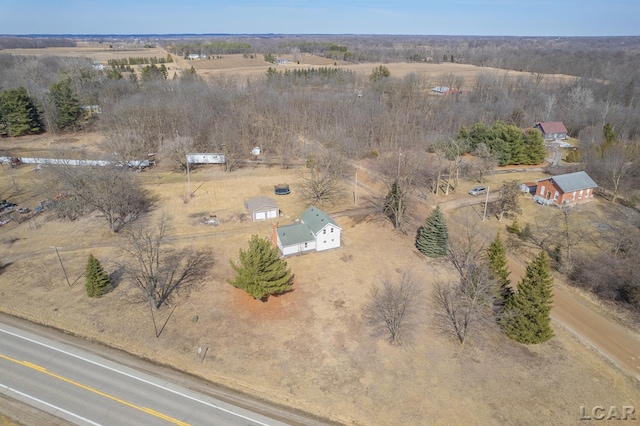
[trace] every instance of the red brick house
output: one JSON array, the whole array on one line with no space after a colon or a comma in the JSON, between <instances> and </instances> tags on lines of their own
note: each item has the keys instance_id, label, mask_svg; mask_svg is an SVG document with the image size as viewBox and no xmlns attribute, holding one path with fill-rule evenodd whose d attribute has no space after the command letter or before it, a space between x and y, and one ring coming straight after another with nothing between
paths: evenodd
<instances>
[{"instance_id":1,"label":"red brick house","mask_svg":"<svg viewBox=\"0 0 640 426\"><path fill-rule=\"evenodd\" d=\"M559 206L575 204L587 201L593 198L593 190L598 186L585 171L578 172L555 176L544 179L538 181L534 199L537 202L541 204L554 204Z\"/></svg>"},{"instance_id":2,"label":"red brick house","mask_svg":"<svg viewBox=\"0 0 640 426\"><path fill-rule=\"evenodd\" d=\"M562 122L537 122L534 127L541 131L543 135L545 141L562 140L568 139L568 132L566 128Z\"/></svg>"}]
</instances>

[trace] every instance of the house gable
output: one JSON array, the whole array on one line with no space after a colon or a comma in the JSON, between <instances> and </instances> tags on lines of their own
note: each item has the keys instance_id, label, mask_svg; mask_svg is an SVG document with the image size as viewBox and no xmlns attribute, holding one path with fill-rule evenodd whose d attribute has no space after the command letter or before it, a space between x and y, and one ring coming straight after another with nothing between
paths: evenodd
<instances>
[{"instance_id":1,"label":"house gable","mask_svg":"<svg viewBox=\"0 0 640 426\"><path fill-rule=\"evenodd\" d=\"M341 229L328 215L321 210L311 205L306 211L302 213L301 218L302 222L310 228L312 232L316 235L327 225L330 224L339 229Z\"/></svg>"},{"instance_id":2,"label":"house gable","mask_svg":"<svg viewBox=\"0 0 640 426\"><path fill-rule=\"evenodd\" d=\"M544 136L545 140L564 139L568 138L568 132L566 128L562 122L537 122L534 127L540 130Z\"/></svg>"}]
</instances>

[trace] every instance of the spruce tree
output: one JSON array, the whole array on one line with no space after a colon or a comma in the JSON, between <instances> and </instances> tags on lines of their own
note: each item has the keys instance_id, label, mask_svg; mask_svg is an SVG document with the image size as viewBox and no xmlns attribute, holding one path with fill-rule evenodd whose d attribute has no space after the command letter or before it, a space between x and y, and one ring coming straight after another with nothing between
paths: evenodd
<instances>
[{"instance_id":1,"label":"spruce tree","mask_svg":"<svg viewBox=\"0 0 640 426\"><path fill-rule=\"evenodd\" d=\"M524 141L526 156L526 162L523 164L533 165L542 163L546 154L544 139L541 132L536 129L528 129L524 134Z\"/></svg>"},{"instance_id":2,"label":"spruce tree","mask_svg":"<svg viewBox=\"0 0 640 426\"><path fill-rule=\"evenodd\" d=\"M396 179L391 185L388 193L385 199L384 212L392 221L395 229L401 229L404 212L406 208L403 190Z\"/></svg>"},{"instance_id":3,"label":"spruce tree","mask_svg":"<svg viewBox=\"0 0 640 426\"><path fill-rule=\"evenodd\" d=\"M496 301L495 305L501 313L507 301L513 296L513 291L510 285L510 281L508 277L510 273L507 266L506 249L498 231L495 238L489 246L486 252L490 277L496 282L494 294Z\"/></svg>"},{"instance_id":4,"label":"spruce tree","mask_svg":"<svg viewBox=\"0 0 640 426\"><path fill-rule=\"evenodd\" d=\"M418 229L418 233L416 239L416 248L422 253L430 257L441 257L446 255L447 251L449 234L447 224L441 209L437 206L427 218L425 224Z\"/></svg>"},{"instance_id":5,"label":"spruce tree","mask_svg":"<svg viewBox=\"0 0 640 426\"><path fill-rule=\"evenodd\" d=\"M97 259L90 253L87 263L85 272L86 284L85 284L87 295L90 297L100 297L108 291L111 286L111 281L109 275L105 272Z\"/></svg>"},{"instance_id":6,"label":"spruce tree","mask_svg":"<svg viewBox=\"0 0 640 426\"><path fill-rule=\"evenodd\" d=\"M257 300L266 301L270 295L280 294L291 290L293 277L284 260L279 258L277 248L272 246L269 240L254 235L251 239L247 250L240 250L239 265L231 261L231 266L237 274L235 280L227 281L232 285L245 291Z\"/></svg>"},{"instance_id":7,"label":"spruce tree","mask_svg":"<svg viewBox=\"0 0 640 426\"><path fill-rule=\"evenodd\" d=\"M510 338L524 344L535 344L545 342L555 335L550 327L550 313L552 306L552 293L553 279L550 272L549 256L543 250L527 267L525 275L519 283L517 293L507 300L504 314L501 321L503 330Z\"/></svg>"},{"instance_id":8,"label":"spruce tree","mask_svg":"<svg viewBox=\"0 0 640 426\"><path fill-rule=\"evenodd\" d=\"M73 91L70 78L66 77L51 86L49 94L50 99L56 111L56 125L59 130L74 130L77 122L81 115L80 104Z\"/></svg>"},{"instance_id":9,"label":"spruce tree","mask_svg":"<svg viewBox=\"0 0 640 426\"><path fill-rule=\"evenodd\" d=\"M34 134L42 131L42 125L39 116L38 110L34 101L28 94L24 87L0 91L0 134L5 134L12 137L28 134Z\"/></svg>"}]
</instances>

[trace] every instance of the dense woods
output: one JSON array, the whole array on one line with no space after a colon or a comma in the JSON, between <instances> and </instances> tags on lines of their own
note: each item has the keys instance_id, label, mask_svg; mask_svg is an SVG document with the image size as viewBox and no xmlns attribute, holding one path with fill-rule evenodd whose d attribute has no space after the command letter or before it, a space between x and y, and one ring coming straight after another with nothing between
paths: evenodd
<instances>
[{"instance_id":1,"label":"dense woods","mask_svg":"<svg viewBox=\"0 0 640 426\"><path fill-rule=\"evenodd\" d=\"M537 131L521 132L539 121L563 121L571 136L580 138L580 163L614 199L627 189L637 190L640 179L637 144L640 139L640 38L539 38L390 36L228 37L158 41L174 55L244 53L258 60L265 55L312 53L347 62L372 62L373 74L365 76L333 67L282 72L272 68L260 78L198 78L195 68L176 79L167 79L165 59L147 65L140 79L125 78L117 69L95 70L91 59L77 58L15 56L0 53L0 135L13 136L43 131L70 132L94 128L106 134L103 150L126 161L153 153L177 167L187 151L226 152L230 168L238 167L254 146L260 146L270 163L284 167L329 153L335 158L355 160L397 152L435 154L433 162L413 165L412 176L420 176L420 182L440 182L440 174L479 180L495 164L537 164L544 157ZM600 293L638 305L637 276L625 268L638 262L637 241L617 250L613 258L595 261L585 254L577 260L584 266L573 275L587 286L602 276L604 270L590 271L588 265L620 265L610 271L616 277L602 281L624 283ZM514 78L486 69L473 82L451 73L430 80L418 73L396 78L383 64L399 61L438 62L446 61L529 72ZM41 47L42 40L0 38L2 47ZM78 107L98 104L102 112L97 120L86 121ZM429 94L436 84L460 89L457 95L441 96ZM460 159L469 151L482 161L471 166ZM573 78L560 78L551 74L565 74ZM402 182L388 178L391 186Z\"/></svg>"}]
</instances>

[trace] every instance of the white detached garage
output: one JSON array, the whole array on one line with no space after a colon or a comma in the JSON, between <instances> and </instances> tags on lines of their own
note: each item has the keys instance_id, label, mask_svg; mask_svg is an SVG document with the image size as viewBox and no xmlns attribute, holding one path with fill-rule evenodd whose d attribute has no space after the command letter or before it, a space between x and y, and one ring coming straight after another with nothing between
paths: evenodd
<instances>
[{"instance_id":1,"label":"white detached garage","mask_svg":"<svg viewBox=\"0 0 640 426\"><path fill-rule=\"evenodd\" d=\"M275 200L265 196L257 196L245 202L245 205L253 221L257 221L269 219L273 219L279 217L279 208Z\"/></svg>"}]
</instances>

